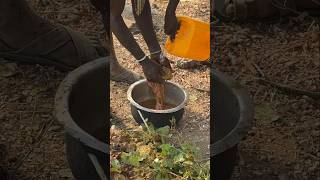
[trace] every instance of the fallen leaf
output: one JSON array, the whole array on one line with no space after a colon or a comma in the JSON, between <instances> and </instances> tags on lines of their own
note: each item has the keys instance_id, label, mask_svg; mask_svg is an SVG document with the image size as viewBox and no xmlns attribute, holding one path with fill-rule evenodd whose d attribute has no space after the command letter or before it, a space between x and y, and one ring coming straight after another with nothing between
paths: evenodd
<instances>
[{"instance_id":1,"label":"fallen leaf","mask_svg":"<svg viewBox=\"0 0 320 180\"><path fill-rule=\"evenodd\" d=\"M263 124L271 123L278 120L279 118L279 117L271 106L267 104L260 104L255 107L255 116L258 121L259 122Z\"/></svg>"},{"instance_id":2,"label":"fallen leaf","mask_svg":"<svg viewBox=\"0 0 320 180\"><path fill-rule=\"evenodd\" d=\"M190 94L189 100L192 102L196 101L198 99L197 96L192 94L191 96Z\"/></svg>"},{"instance_id":3,"label":"fallen leaf","mask_svg":"<svg viewBox=\"0 0 320 180\"><path fill-rule=\"evenodd\" d=\"M2 63L1 61L0 66L0 76L3 77L10 77L15 75L19 72L18 69L17 64L15 63Z\"/></svg>"},{"instance_id":4,"label":"fallen leaf","mask_svg":"<svg viewBox=\"0 0 320 180\"><path fill-rule=\"evenodd\" d=\"M73 177L72 173L70 169L61 169L59 172L59 176L63 178L72 178Z\"/></svg>"}]
</instances>

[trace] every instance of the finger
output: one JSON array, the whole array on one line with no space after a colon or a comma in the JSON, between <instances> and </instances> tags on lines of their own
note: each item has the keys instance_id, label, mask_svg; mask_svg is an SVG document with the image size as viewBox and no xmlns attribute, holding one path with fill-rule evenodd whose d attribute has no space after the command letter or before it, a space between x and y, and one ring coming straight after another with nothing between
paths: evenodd
<instances>
[{"instance_id":1,"label":"finger","mask_svg":"<svg viewBox=\"0 0 320 180\"><path fill-rule=\"evenodd\" d=\"M166 57L164 61L163 60L163 65L169 68L171 68L171 66L170 62Z\"/></svg>"},{"instance_id":2,"label":"finger","mask_svg":"<svg viewBox=\"0 0 320 180\"><path fill-rule=\"evenodd\" d=\"M163 84L165 81L160 75L157 79L156 83L158 83Z\"/></svg>"},{"instance_id":3,"label":"finger","mask_svg":"<svg viewBox=\"0 0 320 180\"><path fill-rule=\"evenodd\" d=\"M172 29L171 33L173 37L174 40L181 26L181 22L176 21L176 23Z\"/></svg>"},{"instance_id":4,"label":"finger","mask_svg":"<svg viewBox=\"0 0 320 180\"><path fill-rule=\"evenodd\" d=\"M147 76L146 79L150 82L151 86L152 84L157 82L157 81L156 77L152 76Z\"/></svg>"},{"instance_id":5,"label":"finger","mask_svg":"<svg viewBox=\"0 0 320 180\"><path fill-rule=\"evenodd\" d=\"M155 66L160 67L161 67L161 65L159 59L158 58L156 59L150 59L152 63L154 63Z\"/></svg>"},{"instance_id":6,"label":"finger","mask_svg":"<svg viewBox=\"0 0 320 180\"><path fill-rule=\"evenodd\" d=\"M177 32L179 30L181 26L181 21L180 23L177 19Z\"/></svg>"},{"instance_id":7,"label":"finger","mask_svg":"<svg viewBox=\"0 0 320 180\"><path fill-rule=\"evenodd\" d=\"M168 64L170 65L165 67L170 70L172 73L173 71L173 70L170 64Z\"/></svg>"},{"instance_id":8,"label":"finger","mask_svg":"<svg viewBox=\"0 0 320 180\"><path fill-rule=\"evenodd\" d=\"M161 64L159 58L152 58L151 60L155 61L157 64Z\"/></svg>"},{"instance_id":9,"label":"finger","mask_svg":"<svg viewBox=\"0 0 320 180\"><path fill-rule=\"evenodd\" d=\"M173 41L174 41L175 37L175 33L170 33L170 40Z\"/></svg>"}]
</instances>

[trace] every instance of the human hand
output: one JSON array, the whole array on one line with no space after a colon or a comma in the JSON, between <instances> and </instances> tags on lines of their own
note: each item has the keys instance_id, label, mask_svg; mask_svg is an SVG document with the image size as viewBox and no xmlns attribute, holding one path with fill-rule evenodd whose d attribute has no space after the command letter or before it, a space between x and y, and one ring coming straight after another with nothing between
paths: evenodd
<instances>
[{"instance_id":1,"label":"human hand","mask_svg":"<svg viewBox=\"0 0 320 180\"><path fill-rule=\"evenodd\" d=\"M169 35L171 40L173 41L174 40L178 30L179 30L180 26L180 23L179 23L175 13L173 10L167 9L165 17L164 30L165 34Z\"/></svg>"},{"instance_id":2,"label":"human hand","mask_svg":"<svg viewBox=\"0 0 320 180\"><path fill-rule=\"evenodd\" d=\"M146 59L140 62L140 66L141 65L145 76L148 81L153 82L159 83L163 83L164 81L163 76L162 78L163 72L160 64L154 60L152 60L147 57L146 58Z\"/></svg>"},{"instance_id":3,"label":"human hand","mask_svg":"<svg viewBox=\"0 0 320 180\"><path fill-rule=\"evenodd\" d=\"M169 59L166 57L161 55L157 55L155 56L151 56L151 59L154 60L160 64L162 68L163 75L163 79L168 80L172 79L173 70L170 63Z\"/></svg>"}]
</instances>

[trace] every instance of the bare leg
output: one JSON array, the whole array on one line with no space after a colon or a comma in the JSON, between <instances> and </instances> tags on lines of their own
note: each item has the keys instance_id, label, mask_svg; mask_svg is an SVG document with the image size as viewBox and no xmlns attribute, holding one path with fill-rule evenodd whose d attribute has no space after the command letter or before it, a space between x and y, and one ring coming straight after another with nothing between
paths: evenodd
<instances>
[{"instance_id":1,"label":"bare leg","mask_svg":"<svg viewBox=\"0 0 320 180\"><path fill-rule=\"evenodd\" d=\"M124 8L125 2L125 0L119 0L115 1L111 1L110 4L110 10L111 8L110 17L110 23L112 32L113 32L120 42L136 59L141 59L144 55L144 53L136 42L133 36L124 22L124 21L121 15ZM114 52L113 40L111 35L111 33L109 37L110 45L111 57L112 57L110 61L111 75L111 79L115 81L126 81L130 83L131 83L140 79L141 77L134 73L126 69L120 65L116 57L115 50Z\"/></svg>"},{"instance_id":2,"label":"bare leg","mask_svg":"<svg viewBox=\"0 0 320 180\"><path fill-rule=\"evenodd\" d=\"M125 4L125 0L118 0L116 1L111 1L111 14L110 18L111 18L110 22L112 31L118 39L123 46L128 50L129 50L132 55L137 59L141 59L145 55L144 53L136 41L128 28L125 23L121 15L123 11Z\"/></svg>"}]
</instances>

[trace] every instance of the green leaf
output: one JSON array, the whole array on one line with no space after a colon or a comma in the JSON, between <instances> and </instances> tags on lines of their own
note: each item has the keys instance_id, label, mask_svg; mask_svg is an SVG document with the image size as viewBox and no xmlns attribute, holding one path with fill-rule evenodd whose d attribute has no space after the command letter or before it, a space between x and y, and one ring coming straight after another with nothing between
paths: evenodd
<instances>
[{"instance_id":1,"label":"green leaf","mask_svg":"<svg viewBox=\"0 0 320 180\"><path fill-rule=\"evenodd\" d=\"M121 180L126 180L127 178L123 175L122 174L118 174L116 177L116 179Z\"/></svg>"},{"instance_id":2,"label":"green leaf","mask_svg":"<svg viewBox=\"0 0 320 180\"><path fill-rule=\"evenodd\" d=\"M182 153L180 153L174 157L174 163L179 163L185 161L184 154Z\"/></svg>"},{"instance_id":3,"label":"green leaf","mask_svg":"<svg viewBox=\"0 0 320 180\"><path fill-rule=\"evenodd\" d=\"M183 152L188 153L192 153L190 154L194 155L198 153L198 149L193 146L194 145L187 143L185 143L181 145L181 148Z\"/></svg>"},{"instance_id":4,"label":"green leaf","mask_svg":"<svg viewBox=\"0 0 320 180\"><path fill-rule=\"evenodd\" d=\"M114 172L121 173L121 166L120 162L116 159L115 159L111 161L111 172Z\"/></svg>"},{"instance_id":5,"label":"green leaf","mask_svg":"<svg viewBox=\"0 0 320 180\"><path fill-rule=\"evenodd\" d=\"M153 161L152 166L156 171L160 171L161 167L161 161L157 160L159 161L154 160L156 161ZM156 159L158 159L157 157Z\"/></svg>"},{"instance_id":6,"label":"green leaf","mask_svg":"<svg viewBox=\"0 0 320 180\"><path fill-rule=\"evenodd\" d=\"M156 180L162 180L162 178L161 174L157 174L156 176Z\"/></svg>"},{"instance_id":7,"label":"green leaf","mask_svg":"<svg viewBox=\"0 0 320 180\"><path fill-rule=\"evenodd\" d=\"M131 153L122 153L121 155L121 159L124 163L134 166L139 166L141 161L142 161L146 158L145 157L140 155L139 153L135 152L134 153L130 152Z\"/></svg>"},{"instance_id":8,"label":"green leaf","mask_svg":"<svg viewBox=\"0 0 320 180\"><path fill-rule=\"evenodd\" d=\"M146 123L148 124L150 132L154 133L155 132L155 128L153 124L150 122Z\"/></svg>"},{"instance_id":9,"label":"green leaf","mask_svg":"<svg viewBox=\"0 0 320 180\"><path fill-rule=\"evenodd\" d=\"M192 172L188 171L186 171L183 175L184 178L191 178L192 176Z\"/></svg>"},{"instance_id":10,"label":"green leaf","mask_svg":"<svg viewBox=\"0 0 320 180\"><path fill-rule=\"evenodd\" d=\"M170 131L170 127L169 126L165 126L165 127L158 128L156 131L159 135L166 136L168 136Z\"/></svg>"},{"instance_id":11,"label":"green leaf","mask_svg":"<svg viewBox=\"0 0 320 180\"><path fill-rule=\"evenodd\" d=\"M166 166L167 168L172 169L174 166L174 161L173 163L172 159L166 159L166 161L164 161L165 168Z\"/></svg>"},{"instance_id":12,"label":"green leaf","mask_svg":"<svg viewBox=\"0 0 320 180\"><path fill-rule=\"evenodd\" d=\"M191 165L195 164L191 161L186 161L182 163L185 165L193 166Z\"/></svg>"},{"instance_id":13,"label":"green leaf","mask_svg":"<svg viewBox=\"0 0 320 180\"><path fill-rule=\"evenodd\" d=\"M163 144L160 146L161 150L161 155L164 157L169 156L171 149L172 149L170 144Z\"/></svg>"}]
</instances>

